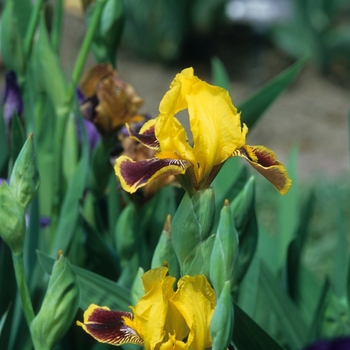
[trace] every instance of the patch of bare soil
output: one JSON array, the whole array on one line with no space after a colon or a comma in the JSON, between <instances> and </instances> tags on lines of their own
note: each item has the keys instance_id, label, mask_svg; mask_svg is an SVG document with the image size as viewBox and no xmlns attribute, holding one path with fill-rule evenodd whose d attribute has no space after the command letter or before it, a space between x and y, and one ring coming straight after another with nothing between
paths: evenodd
<instances>
[{"instance_id":1,"label":"patch of bare soil","mask_svg":"<svg viewBox=\"0 0 350 350\"><path fill-rule=\"evenodd\" d=\"M348 122L348 111L350 107L349 89L336 84L321 75L315 66L310 64L304 68L299 77L274 103L248 135L248 144L262 144L274 150L281 161L285 162L292 147L296 145L299 150L299 173L304 179L322 175L326 177L341 174L349 169ZM222 59L228 70L231 80L233 101L237 104L259 88L268 80L288 66L292 62L270 46L263 43L258 35L241 33L239 41L232 35L231 40L221 41L211 41L211 49L200 58L189 55L175 65L168 65L143 60L123 51L119 54L118 67L121 77L133 85L139 95L145 99L144 111L157 115L159 102L166 91L175 74L187 66L193 66L197 75L203 79L210 80L210 54L216 54ZM67 73L71 70L85 31L85 23L81 17L67 15L65 22L62 49L62 61ZM87 66L94 65L93 59L89 58Z\"/></svg>"}]
</instances>

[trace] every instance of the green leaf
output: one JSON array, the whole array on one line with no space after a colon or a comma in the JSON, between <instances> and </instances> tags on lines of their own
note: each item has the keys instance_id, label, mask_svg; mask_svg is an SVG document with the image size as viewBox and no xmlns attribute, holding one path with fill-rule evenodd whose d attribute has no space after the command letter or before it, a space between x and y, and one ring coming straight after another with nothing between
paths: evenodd
<instances>
[{"instance_id":1,"label":"green leaf","mask_svg":"<svg viewBox=\"0 0 350 350\"><path fill-rule=\"evenodd\" d=\"M261 272L260 277L261 287L269 304L269 312L276 314L278 321L288 344L295 349L301 349L305 344L307 339L308 331L307 325L301 316L296 307L266 265L262 261L261 266Z\"/></svg>"},{"instance_id":2,"label":"green leaf","mask_svg":"<svg viewBox=\"0 0 350 350\"><path fill-rule=\"evenodd\" d=\"M301 267L301 256L306 240L310 222L313 211L314 210L315 198L314 192L310 192L307 197L300 210L300 217L296 231L295 239L289 244L287 256L287 267L288 289L290 297L294 300L296 300L296 296L298 293L298 289L302 287L299 280L299 276Z\"/></svg>"},{"instance_id":3,"label":"green leaf","mask_svg":"<svg viewBox=\"0 0 350 350\"><path fill-rule=\"evenodd\" d=\"M94 271L108 278L112 278L118 276L120 272L119 257L111 246L100 233L99 233L82 217L82 224L83 228L87 234L86 243L87 253L90 258L88 260L89 265L94 267ZM108 265L108 269L106 268Z\"/></svg>"},{"instance_id":4,"label":"green leaf","mask_svg":"<svg viewBox=\"0 0 350 350\"><path fill-rule=\"evenodd\" d=\"M257 306L257 302L259 286L260 262L259 258L255 255L252 260L246 273L244 276L242 281L239 286L237 303L250 317L254 317Z\"/></svg>"},{"instance_id":5,"label":"green leaf","mask_svg":"<svg viewBox=\"0 0 350 350\"><path fill-rule=\"evenodd\" d=\"M83 147L81 158L75 170L65 195L58 220L57 229L54 238L51 243L51 254L53 255L57 254L58 250L62 250L68 256L68 252L78 221L80 200L86 187L87 178L89 162L89 151L86 141Z\"/></svg>"},{"instance_id":6,"label":"green leaf","mask_svg":"<svg viewBox=\"0 0 350 350\"><path fill-rule=\"evenodd\" d=\"M212 77L213 83L213 84L221 87L227 90L232 98L232 94L231 89L229 77L225 68L222 62L218 57L214 57L211 61L211 66L213 78Z\"/></svg>"},{"instance_id":7,"label":"green leaf","mask_svg":"<svg viewBox=\"0 0 350 350\"><path fill-rule=\"evenodd\" d=\"M215 212L217 213L216 222L216 226L219 218L219 214L226 198L231 203L241 190L245 184L248 178L248 172L247 167L241 165L241 160L236 157L234 158L229 158L219 172L214 181L212 185L215 195Z\"/></svg>"},{"instance_id":8,"label":"green leaf","mask_svg":"<svg viewBox=\"0 0 350 350\"><path fill-rule=\"evenodd\" d=\"M295 236L297 231L297 226L299 221L300 203L298 189L297 169L298 151L298 147L293 147L290 153L287 168L289 175L293 182L290 191L284 196L279 196L278 218L279 230L278 240L279 254L278 260L274 263L280 268L283 268L287 258L288 246Z\"/></svg>"},{"instance_id":9,"label":"green leaf","mask_svg":"<svg viewBox=\"0 0 350 350\"><path fill-rule=\"evenodd\" d=\"M15 5L15 1L11 0L5 2L5 6L2 13L1 20L1 24L0 39L2 59L3 59L7 70L11 70L15 71L20 81L21 78L21 74L23 74L24 62L24 58L23 41L21 37L20 30L19 19L17 16Z\"/></svg>"},{"instance_id":10,"label":"green leaf","mask_svg":"<svg viewBox=\"0 0 350 350\"><path fill-rule=\"evenodd\" d=\"M284 350L284 348L272 337L251 318L234 302L234 323L233 334L232 339L234 343L239 349L270 350Z\"/></svg>"},{"instance_id":11,"label":"green leaf","mask_svg":"<svg viewBox=\"0 0 350 350\"><path fill-rule=\"evenodd\" d=\"M285 70L266 84L253 95L241 104L239 105L238 110L242 111L242 122L246 124L248 128L252 128L262 115L277 97L292 83L303 67L307 60L307 55L301 58L289 68Z\"/></svg>"},{"instance_id":12,"label":"green leaf","mask_svg":"<svg viewBox=\"0 0 350 350\"><path fill-rule=\"evenodd\" d=\"M23 146L26 139L24 130L20 117L15 113L13 116L11 126L11 157L12 167L14 162L17 158Z\"/></svg>"},{"instance_id":13,"label":"green leaf","mask_svg":"<svg viewBox=\"0 0 350 350\"><path fill-rule=\"evenodd\" d=\"M334 277L333 284L334 288L334 292L339 298L343 297L347 297L348 291L347 276L349 275L349 262L347 246L347 229L345 219L347 215L346 210L343 205L339 205L337 212L337 242L335 254L335 258L334 271L333 275ZM338 189L335 194L337 198L339 203L342 203L342 199L340 193L341 189Z\"/></svg>"},{"instance_id":14,"label":"green leaf","mask_svg":"<svg viewBox=\"0 0 350 350\"><path fill-rule=\"evenodd\" d=\"M18 1L14 0L14 8L18 21L19 26L18 26L21 37L21 38L25 38L26 33L30 18L32 10L32 5L30 0L24 0Z\"/></svg>"},{"instance_id":15,"label":"green leaf","mask_svg":"<svg viewBox=\"0 0 350 350\"><path fill-rule=\"evenodd\" d=\"M41 17L39 24L37 41L33 44L32 65L34 70L34 74L39 91L47 95L51 101L55 109L56 113L65 106L66 100L66 85L63 73L60 67L59 59L51 46L44 19Z\"/></svg>"},{"instance_id":16,"label":"green leaf","mask_svg":"<svg viewBox=\"0 0 350 350\"><path fill-rule=\"evenodd\" d=\"M104 6L98 31L95 36L93 41L92 50L96 58L97 62L109 62L115 67L117 51L122 35L125 20L124 9L124 4L122 0L108 0ZM93 6L91 6L92 10Z\"/></svg>"},{"instance_id":17,"label":"green leaf","mask_svg":"<svg viewBox=\"0 0 350 350\"><path fill-rule=\"evenodd\" d=\"M72 265L72 268L77 277L80 290L80 308L84 310L92 303L102 306L107 306L113 310L129 311L129 306L131 303L130 298L130 291L110 280L82 268ZM54 259L39 251L37 251L39 262L47 274L50 274L54 263Z\"/></svg>"},{"instance_id":18,"label":"green leaf","mask_svg":"<svg viewBox=\"0 0 350 350\"><path fill-rule=\"evenodd\" d=\"M2 173L3 177L7 177L7 173L5 173L5 167L8 161L9 155L9 149L7 141L7 135L5 121L3 117L3 113L0 113L0 149L2 150L0 153L0 176Z\"/></svg>"},{"instance_id":19,"label":"green leaf","mask_svg":"<svg viewBox=\"0 0 350 350\"><path fill-rule=\"evenodd\" d=\"M235 198L230 206L236 228L238 232L239 240L239 264L237 276L237 283L240 283L246 272L253 258L257 248L258 236L258 227L255 209L255 181L254 177L250 177L239 194Z\"/></svg>"}]
</instances>

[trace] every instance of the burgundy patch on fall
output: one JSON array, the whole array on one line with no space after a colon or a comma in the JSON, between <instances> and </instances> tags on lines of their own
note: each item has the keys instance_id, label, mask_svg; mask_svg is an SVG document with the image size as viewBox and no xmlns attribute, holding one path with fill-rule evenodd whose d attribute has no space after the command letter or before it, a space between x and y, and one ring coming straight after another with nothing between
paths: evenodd
<instances>
[{"instance_id":1,"label":"burgundy patch on fall","mask_svg":"<svg viewBox=\"0 0 350 350\"><path fill-rule=\"evenodd\" d=\"M133 314L128 312L122 312L112 311L101 308L96 308L89 317L88 321L85 325L89 333L98 340L102 342L113 344L134 343L143 344L142 340L134 330L124 324L123 316L132 319L133 319Z\"/></svg>"},{"instance_id":2,"label":"burgundy patch on fall","mask_svg":"<svg viewBox=\"0 0 350 350\"><path fill-rule=\"evenodd\" d=\"M136 133L133 129L129 128L129 132L130 136L131 136L139 141L139 142L152 149L159 150L159 143L155 135L155 128L153 124L149 129L145 130L142 134Z\"/></svg>"},{"instance_id":3,"label":"burgundy patch on fall","mask_svg":"<svg viewBox=\"0 0 350 350\"><path fill-rule=\"evenodd\" d=\"M163 159L153 158L150 159L134 162L130 160L124 160L120 165L120 172L128 186L140 186L146 183L154 176L156 176L153 179L157 178L156 174L159 173L159 177L164 176L179 174L191 164L186 161L175 159ZM162 168L165 170L161 172Z\"/></svg>"},{"instance_id":4,"label":"burgundy patch on fall","mask_svg":"<svg viewBox=\"0 0 350 350\"><path fill-rule=\"evenodd\" d=\"M272 152L267 152L269 151L259 148L251 147L251 149L255 155L258 159L257 163L264 167L269 167L274 165L278 165L280 164L277 160L275 156Z\"/></svg>"}]
</instances>

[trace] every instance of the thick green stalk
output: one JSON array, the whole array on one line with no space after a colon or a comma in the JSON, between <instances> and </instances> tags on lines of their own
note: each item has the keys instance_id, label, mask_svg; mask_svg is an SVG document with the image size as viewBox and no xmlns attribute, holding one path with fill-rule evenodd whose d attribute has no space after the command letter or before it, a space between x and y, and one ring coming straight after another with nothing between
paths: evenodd
<instances>
[{"instance_id":1,"label":"thick green stalk","mask_svg":"<svg viewBox=\"0 0 350 350\"><path fill-rule=\"evenodd\" d=\"M60 193L62 177L61 175L62 169L62 145L64 141L64 136L67 120L72 107L72 104L74 100L75 90L84 68L87 57L92 43L99 25L102 13L106 0L97 0L95 4L94 13L93 11L91 22L90 22L79 53L72 74L72 78L67 90L66 99L62 109L57 112L58 119L57 117L56 146L56 151L57 169L55 173L56 179L56 198L54 205L54 214L59 212L58 208L61 202Z\"/></svg>"},{"instance_id":2,"label":"thick green stalk","mask_svg":"<svg viewBox=\"0 0 350 350\"><path fill-rule=\"evenodd\" d=\"M17 285L22 305L24 313L28 327L30 327L30 325L35 316L31 300L27 283L25 279L25 275L23 259L23 254L12 254L12 256Z\"/></svg>"},{"instance_id":3,"label":"thick green stalk","mask_svg":"<svg viewBox=\"0 0 350 350\"><path fill-rule=\"evenodd\" d=\"M27 60L29 57L32 45L33 39L37 25L40 16L40 12L44 0L37 0L32 11L32 12L26 33L26 35L24 41L24 49L25 59Z\"/></svg>"}]
</instances>

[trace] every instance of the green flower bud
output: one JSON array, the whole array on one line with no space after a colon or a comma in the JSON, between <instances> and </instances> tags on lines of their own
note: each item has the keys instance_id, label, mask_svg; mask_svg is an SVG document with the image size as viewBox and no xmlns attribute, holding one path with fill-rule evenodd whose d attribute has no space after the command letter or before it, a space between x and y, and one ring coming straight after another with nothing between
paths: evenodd
<instances>
[{"instance_id":1,"label":"green flower bud","mask_svg":"<svg viewBox=\"0 0 350 350\"><path fill-rule=\"evenodd\" d=\"M210 270L209 272L210 280L217 294L219 296L226 281L230 281L232 287L234 284L237 269L238 251L238 235L233 220L229 204L227 200L220 214L220 219L210 261Z\"/></svg>"},{"instance_id":2,"label":"green flower bud","mask_svg":"<svg viewBox=\"0 0 350 350\"><path fill-rule=\"evenodd\" d=\"M185 260L194 248L199 244L204 241L210 236L214 221L213 219L215 215L215 201L213 189L209 188L209 189L198 191L191 198L186 194L185 194L175 214L172 225L172 241L180 266L182 272L183 270L183 264Z\"/></svg>"},{"instance_id":3,"label":"green flower bud","mask_svg":"<svg viewBox=\"0 0 350 350\"><path fill-rule=\"evenodd\" d=\"M22 204L18 201L5 181L0 187L0 201L1 205L0 216L0 236L6 243L10 248L13 254L21 254L23 251L24 240L26 228L25 217L25 209Z\"/></svg>"},{"instance_id":4,"label":"green flower bud","mask_svg":"<svg viewBox=\"0 0 350 350\"><path fill-rule=\"evenodd\" d=\"M211 322L210 329L212 341L212 350L220 350L227 349L232 337L233 328L234 324L234 311L230 291L231 287L229 281L225 281L221 294L219 298L216 306L214 312Z\"/></svg>"},{"instance_id":5,"label":"green flower bud","mask_svg":"<svg viewBox=\"0 0 350 350\"><path fill-rule=\"evenodd\" d=\"M171 219L170 215L168 215L165 223L164 228L160 237L152 258L151 268L155 268L167 265L170 275L176 277L176 276L180 277L179 266L176 255L174 250L170 232L171 232Z\"/></svg>"},{"instance_id":6,"label":"green flower bud","mask_svg":"<svg viewBox=\"0 0 350 350\"><path fill-rule=\"evenodd\" d=\"M135 223L136 222L137 214L134 204L130 203L122 212L117 221L114 235L116 248L122 264L131 259L135 252L135 247L137 242L138 236Z\"/></svg>"},{"instance_id":7,"label":"green flower bud","mask_svg":"<svg viewBox=\"0 0 350 350\"><path fill-rule=\"evenodd\" d=\"M348 301L346 297L339 297L334 292L330 292L323 307L323 313L321 314L319 334L319 337L334 338L342 336L345 334L349 334L350 328L350 324L349 305Z\"/></svg>"},{"instance_id":8,"label":"green flower bud","mask_svg":"<svg viewBox=\"0 0 350 350\"><path fill-rule=\"evenodd\" d=\"M30 327L33 343L36 350L47 350L52 349L55 344L62 338L75 319L79 303L79 288L77 279L68 260L59 251L59 255L54 265L47 290L40 310L32 322Z\"/></svg>"},{"instance_id":9,"label":"green flower bud","mask_svg":"<svg viewBox=\"0 0 350 350\"><path fill-rule=\"evenodd\" d=\"M26 208L31 201L34 197L38 189L39 185L39 176L36 165L36 160L35 156L33 138L33 134L30 134L15 162L12 172L10 180L10 186L11 190L20 203Z\"/></svg>"}]
</instances>

